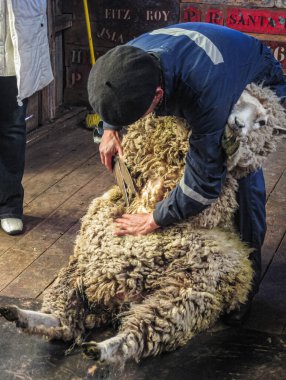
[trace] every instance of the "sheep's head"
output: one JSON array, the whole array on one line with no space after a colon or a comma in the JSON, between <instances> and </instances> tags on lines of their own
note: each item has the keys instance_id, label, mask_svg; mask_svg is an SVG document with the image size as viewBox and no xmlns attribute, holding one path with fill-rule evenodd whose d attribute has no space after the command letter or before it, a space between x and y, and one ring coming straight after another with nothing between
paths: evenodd
<instances>
[{"instance_id":1,"label":"sheep's head","mask_svg":"<svg viewBox=\"0 0 286 380\"><path fill-rule=\"evenodd\" d=\"M249 134L253 130L259 129L267 124L270 111L263 106L258 100L257 98L253 96L246 90L242 94L238 101L234 106L232 111L228 119L227 127L233 129L237 135L245 136Z\"/></svg>"},{"instance_id":2,"label":"sheep's head","mask_svg":"<svg viewBox=\"0 0 286 380\"><path fill-rule=\"evenodd\" d=\"M228 170L236 178L240 178L245 176L251 172L256 170L262 166L263 162L270 152L275 151L276 143L274 133L274 127L285 123L284 109L280 104L278 98L270 89L251 84L245 90L234 107L228 119L223 140L223 144L227 157L227 166Z\"/></svg>"}]
</instances>

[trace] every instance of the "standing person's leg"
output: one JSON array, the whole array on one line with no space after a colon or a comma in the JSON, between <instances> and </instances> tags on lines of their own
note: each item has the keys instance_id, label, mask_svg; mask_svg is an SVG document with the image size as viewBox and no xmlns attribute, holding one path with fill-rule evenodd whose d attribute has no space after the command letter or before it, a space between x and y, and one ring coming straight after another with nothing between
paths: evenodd
<instances>
[{"instance_id":1,"label":"standing person's leg","mask_svg":"<svg viewBox=\"0 0 286 380\"><path fill-rule=\"evenodd\" d=\"M25 119L26 115L27 99L23 101L23 105L19 106L17 102L17 91L16 77L0 77L0 88L2 94L0 98L0 213L1 225L5 232L12 234L20 233L22 231L23 199L24 191L21 183L23 175L25 162L26 129Z\"/></svg>"},{"instance_id":2,"label":"standing person's leg","mask_svg":"<svg viewBox=\"0 0 286 380\"><path fill-rule=\"evenodd\" d=\"M254 249L250 256L254 273L252 284L252 289L249 295L248 300L245 304L239 306L240 308L224 316L224 320L227 324L236 325L244 322L248 315L254 295L258 292L261 274L261 247L262 247L266 231L266 216L265 205L266 199L264 178L262 169L261 169L239 180L239 188L237 194L237 200L239 205L239 209L236 215L236 224L240 234L241 239Z\"/></svg>"}]
</instances>

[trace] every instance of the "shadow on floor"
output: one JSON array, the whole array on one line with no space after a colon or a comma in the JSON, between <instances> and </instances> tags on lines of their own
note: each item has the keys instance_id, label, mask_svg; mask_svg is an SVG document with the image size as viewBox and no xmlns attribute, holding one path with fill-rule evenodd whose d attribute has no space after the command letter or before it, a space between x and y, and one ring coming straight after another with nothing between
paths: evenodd
<instances>
[{"instance_id":1,"label":"shadow on floor","mask_svg":"<svg viewBox=\"0 0 286 380\"><path fill-rule=\"evenodd\" d=\"M186 346L171 353L167 353L155 358L144 359L141 363L128 363L122 373L118 368L98 365L83 355L80 349L76 348L71 354L66 355L66 351L70 349L70 344L59 342L49 342L39 337L26 335L18 330L15 325L0 318L0 334L1 338L0 353L0 368L1 380L19 379L24 380L83 380L92 378L96 380L219 380L232 380L240 379L247 380L279 380L286 379L286 335L281 336L245 329L235 329L229 328L214 332L202 333L191 340ZM39 303L32 300L19 300L0 297L0 304L13 303L25 308L38 309ZM111 334L110 330L103 334L92 337L99 340Z\"/></svg>"}]
</instances>

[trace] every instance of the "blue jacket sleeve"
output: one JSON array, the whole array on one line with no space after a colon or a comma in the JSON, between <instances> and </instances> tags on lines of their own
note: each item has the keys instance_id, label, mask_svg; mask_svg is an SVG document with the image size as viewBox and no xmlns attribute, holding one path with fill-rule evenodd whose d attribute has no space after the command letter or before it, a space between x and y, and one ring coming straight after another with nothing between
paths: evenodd
<instances>
[{"instance_id":1,"label":"blue jacket sleeve","mask_svg":"<svg viewBox=\"0 0 286 380\"><path fill-rule=\"evenodd\" d=\"M156 223L161 226L167 226L174 223L195 215L202 211L218 198L226 175L226 168L224 164L225 158L221 143L222 138L229 111L225 109L223 110L219 107L214 107L213 109L205 111L203 110L196 115L196 120L192 120L192 133L189 140L189 149L186 156L186 161L184 175L176 187L170 194L168 198L158 203L157 204L153 214Z\"/></svg>"},{"instance_id":2,"label":"blue jacket sleeve","mask_svg":"<svg viewBox=\"0 0 286 380\"><path fill-rule=\"evenodd\" d=\"M103 121L103 129L106 130L113 130L118 131L122 129L122 127L114 126Z\"/></svg>"}]
</instances>

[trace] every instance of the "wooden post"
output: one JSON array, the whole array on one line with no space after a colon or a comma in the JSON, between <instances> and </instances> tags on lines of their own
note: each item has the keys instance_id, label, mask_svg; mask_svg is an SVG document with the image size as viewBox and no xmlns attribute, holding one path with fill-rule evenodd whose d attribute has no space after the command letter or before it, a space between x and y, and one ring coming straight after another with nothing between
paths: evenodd
<instances>
[{"instance_id":1,"label":"wooden post","mask_svg":"<svg viewBox=\"0 0 286 380\"><path fill-rule=\"evenodd\" d=\"M47 3L48 32L48 36L50 51L51 64L53 73L55 78L53 82L52 82L46 87L42 90L41 95L42 104L41 115L41 121L42 123L47 120L53 119L55 117L56 109L56 86L55 81L57 80L56 75L56 50L55 27L55 0L48 0Z\"/></svg>"}]
</instances>

